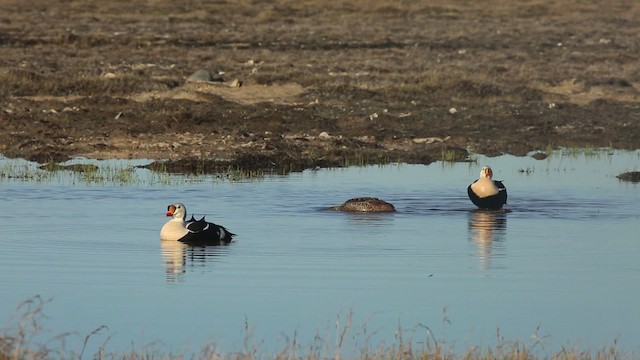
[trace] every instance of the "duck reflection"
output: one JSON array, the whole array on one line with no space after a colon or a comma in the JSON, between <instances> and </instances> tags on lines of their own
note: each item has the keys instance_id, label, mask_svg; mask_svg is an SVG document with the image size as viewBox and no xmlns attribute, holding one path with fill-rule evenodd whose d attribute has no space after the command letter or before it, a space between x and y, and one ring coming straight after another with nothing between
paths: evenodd
<instances>
[{"instance_id":1,"label":"duck reflection","mask_svg":"<svg viewBox=\"0 0 640 360\"><path fill-rule=\"evenodd\" d=\"M389 213L357 213L346 213L346 219L348 224L358 227L382 227L387 226L393 222L393 215Z\"/></svg>"},{"instance_id":2,"label":"duck reflection","mask_svg":"<svg viewBox=\"0 0 640 360\"><path fill-rule=\"evenodd\" d=\"M198 268L204 268L214 261L217 257L226 253L226 246L190 246L177 241L161 241L161 253L165 268L166 278L167 282L180 282L185 280L185 275L189 269Z\"/></svg>"},{"instance_id":3,"label":"duck reflection","mask_svg":"<svg viewBox=\"0 0 640 360\"><path fill-rule=\"evenodd\" d=\"M480 260L482 269L485 270L491 268L492 250L494 249L495 243L499 243L503 241L506 233L506 216L507 212L503 210L498 211L490 210L483 210L479 209L470 212L469 225L469 233L472 240L476 245L478 249L478 256Z\"/></svg>"}]
</instances>

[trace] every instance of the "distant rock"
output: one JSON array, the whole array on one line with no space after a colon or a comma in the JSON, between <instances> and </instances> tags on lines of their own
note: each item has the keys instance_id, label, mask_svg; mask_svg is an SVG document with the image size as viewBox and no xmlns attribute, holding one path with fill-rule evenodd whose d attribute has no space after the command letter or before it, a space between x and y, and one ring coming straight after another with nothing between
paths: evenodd
<instances>
[{"instance_id":1,"label":"distant rock","mask_svg":"<svg viewBox=\"0 0 640 360\"><path fill-rule=\"evenodd\" d=\"M547 158L548 156L548 155L542 152L537 152L533 154L532 153L531 157L536 160L542 160Z\"/></svg>"},{"instance_id":2,"label":"distant rock","mask_svg":"<svg viewBox=\"0 0 640 360\"><path fill-rule=\"evenodd\" d=\"M186 81L189 82L224 82L224 80L221 75L217 74L213 75L210 71L201 69L195 72L188 77L187 77Z\"/></svg>"},{"instance_id":3,"label":"distant rock","mask_svg":"<svg viewBox=\"0 0 640 360\"><path fill-rule=\"evenodd\" d=\"M441 138L437 137L428 137L426 138L416 138L412 139L413 142L417 144L425 143L427 144L431 144L435 142L441 142L445 141Z\"/></svg>"}]
</instances>

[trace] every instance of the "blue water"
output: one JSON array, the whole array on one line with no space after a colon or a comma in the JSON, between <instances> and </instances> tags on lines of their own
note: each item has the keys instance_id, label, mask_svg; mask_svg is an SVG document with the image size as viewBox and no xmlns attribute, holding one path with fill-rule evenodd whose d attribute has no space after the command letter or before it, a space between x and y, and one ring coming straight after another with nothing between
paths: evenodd
<instances>
[{"instance_id":1,"label":"blue water","mask_svg":"<svg viewBox=\"0 0 640 360\"><path fill-rule=\"evenodd\" d=\"M542 338L545 351L555 351L564 346L596 349L616 342L625 349L639 351L640 328L640 185L621 182L614 175L639 168L640 152L605 152L594 155L555 155L540 162L529 157L478 158L476 163L375 166L320 170L235 182L207 180L161 184L116 185L61 181L0 181L3 214L0 218L0 319L9 326L16 323L17 305L36 294L52 301L45 303L42 322L49 336L73 331L65 346L74 347L99 326L109 327L91 337L86 351L92 355L101 345L113 353L150 346L172 353L189 353L213 343L220 352L242 351L247 346L269 353L281 350L294 339L303 347L315 343L335 345L338 331L349 329L347 351L397 342L401 332L403 340L421 344L431 336L462 351L473 346L496 346L498 333L507 340L531 344ZM168 203L184 202L190 214L202 215L238 234L235 242L226 247L194 248L159 243L159 233ZM510 194L506 212L476 211L466 196L466 188L487 162L494 168L494 178L503 180ZM356 196L376 196L393 203L399 212L392 214L353 214L322 210Z\"/></svg>"}]
</instances>

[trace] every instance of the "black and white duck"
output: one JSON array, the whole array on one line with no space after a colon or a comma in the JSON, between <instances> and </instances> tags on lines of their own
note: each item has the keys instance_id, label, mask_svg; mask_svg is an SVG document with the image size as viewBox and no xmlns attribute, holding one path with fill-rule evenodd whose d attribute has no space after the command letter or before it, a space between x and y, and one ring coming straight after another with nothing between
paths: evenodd
<instances>
[{"instance_id":1,"label":"black and white duck","mask_svg":"<svg viewBox=\"0 0 640 360\"><path fill-rule=\"evenodd\" d=\"M192 216L190 220L186 222L187 210L184 204L180 203L176 203L168 206L166 215L173 217L162 228L160 234L161 241L178 241L190 245L204 246L211 245L225 245L230 243L235 235L224 227L207 221L203 217L198 221Z\"/></svg>"},{"instance_id":2,"label":"black and white duck","mask_svg":"<svg viewBox=\"0 0 640 360\"><path fill-rule=\"evenodd\" d=\"M479 178L470 185L467 190L470 199L478 208L482 209L497 210L502 208L507 202L507 192L506 188L502 182L492 179L493 174L492 170L489 166L485 166L481 169Z\"/></svg>"}]
</instances>

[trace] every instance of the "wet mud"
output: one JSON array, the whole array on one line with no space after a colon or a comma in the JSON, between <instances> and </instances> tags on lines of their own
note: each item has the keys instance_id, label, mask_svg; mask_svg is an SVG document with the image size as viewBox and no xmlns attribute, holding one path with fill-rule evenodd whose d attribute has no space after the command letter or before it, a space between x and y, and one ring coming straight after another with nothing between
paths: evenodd
<instances>
[{"instance_id":1,"label":"wet mud","mask_svg":"<svg viewBox=\"0 0 640 360\"><path fill-rule=\"evenodd\" d=\"M542 0L534 2L487 1L475 4L464 1L399 2L387 0L336 2L303 0L184 2L160 0L138 2L37 0L27 2L6 0L0 4L0 154L46 163L63 161L73 157L106 158L144 158L158 161L150 168L181 172L235 169L286 172L308 168L394 162L427 163L440 159L462 161L471 153L525 155L532 151L544 152L557 146L640 149L640 38L640 4L630 1L599 2Z\"/></svg>"}]
</instances>

